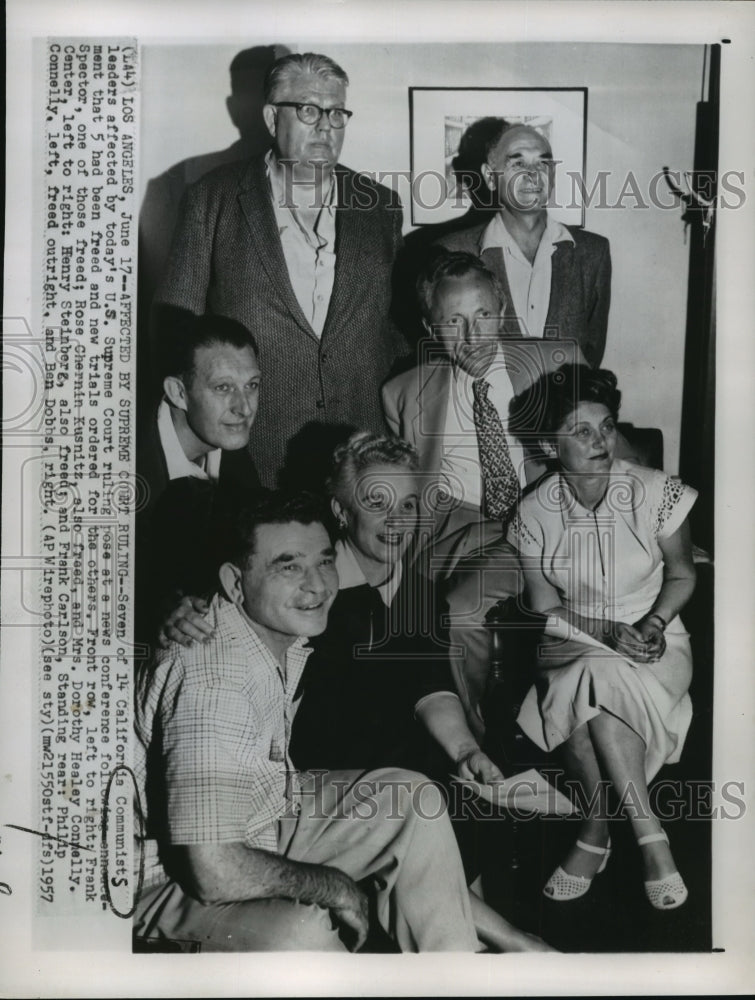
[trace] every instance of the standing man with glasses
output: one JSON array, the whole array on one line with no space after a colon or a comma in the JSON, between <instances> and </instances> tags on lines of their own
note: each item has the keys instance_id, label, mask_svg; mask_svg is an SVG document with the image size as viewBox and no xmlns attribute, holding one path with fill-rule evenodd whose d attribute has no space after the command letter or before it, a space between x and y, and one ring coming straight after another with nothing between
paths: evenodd
<instances>
[{"instance_id":1,"label":"standing man with glasses","mask_svg":"<svg viewBox=\"0 0 755 1000\"><path fill-rule=\"evenodd\" d=\"M338 428L383 429L379 389L395 360L407 347L389 318L393 262L401 241L402 209L396 194L364 174L357 174L338 163L351 111L346 108L347 75L334 61L323 55L306 53L285 56L274 63L266 77L263 115L274 144L269 154L213 171L190 188L185 197L165 279L157 296L158 303L186 308L196 313L216 312L242 322L256 337L267 372L260 414L251 432L250 448L264 486L274 486L285 464L297 471L300 485L314 485L311 475L331 449Z\"/></svg>"}]
</instances>

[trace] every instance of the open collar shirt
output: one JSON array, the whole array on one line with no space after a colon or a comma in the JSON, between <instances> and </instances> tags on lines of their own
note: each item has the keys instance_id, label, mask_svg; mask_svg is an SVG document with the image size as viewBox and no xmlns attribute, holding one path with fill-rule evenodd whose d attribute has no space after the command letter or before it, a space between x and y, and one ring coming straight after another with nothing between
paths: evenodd
<instances>
[{"instance_id":1,"label":"open collar shirt","mask_svg":"<svg viewBox=\"0 0 755 1000\"><path fill-rule=\"evenodd\" d=\"M367 580L350 543L346 540L339 539L335 545L336 556L335 563L339 581L339 589L343 590L367 584ZM389 608L399 588L403 573L403 563L399 559L394 566L391 575L386 581L375 588L378 592L384 604Z\"/></svg>"},{"instance_id":2,"label":"open collar shirt","mask_svg":"<svg viewBox=\"0 0 755 1000\"><path fill-rule=\"evenodd\" d=\"M218 595L212 599L208 619L216 630L212 640L186 648L174 643L159 653L156 665L140 673L137 683L135 719L136 736L135 772L143 809L148 813L145 886L166 878L157 859L157 846L232 842L276 852L278 843L277 821L285 814L295 814L299 808L299 782L288 752L291 728L296 708L294 696L311 649L305 647L306 639L297 639L287 651L285 670L255 631L250 620L240 608ZM162 815L160 827L151 826L155 804Z\"/></svg>"},{"instance_id":3,"label":"open collar shirt","mask_svg":"<svg viewBox=\"0 0 755 1000\"><path fill-rule=\"evenodd\" d=\"M276 223L292 288L306 319L318 337L322 336L334 284L336 257L335 251L337 190L334 177L323 199L323 204L313 228L308 227L298 213L293 203L297 194L304 190L314 190L291 184L291 190L284 190L283 176L275 161L271 150L265 159Z\"/></svg>"},{"instance_id":4,"label":"open collar shirt","mask_svg":"<svg viewBox=\"0 0 755 1000\"><path fill-rule=\"evenodd\" d=\"M211 450L203 457L202 464L190 460L186 455L180 443L172 418L170 404L163 398L158 409L157 419L158 433L167 468L168 478L171 480L189 477L207 480L218 481L222 452L220 448Z\"/></svg>"},{"instance_id":5,"label":"open collar shirt","mask_svg":"<svg viewBox=\"0 0 755 1000\"><path fill-rule=\"evenodd\" d=\"M568 242L574 245L575 241L567 228L549 215L533 263L529 262L507 229L500 215L497 212L482 234L481 253L490 248L502 248L504 264L515 311L523 336L543 338L550 300L552 269L552 256L559 242Z\"/></svg>"}]
</instances>

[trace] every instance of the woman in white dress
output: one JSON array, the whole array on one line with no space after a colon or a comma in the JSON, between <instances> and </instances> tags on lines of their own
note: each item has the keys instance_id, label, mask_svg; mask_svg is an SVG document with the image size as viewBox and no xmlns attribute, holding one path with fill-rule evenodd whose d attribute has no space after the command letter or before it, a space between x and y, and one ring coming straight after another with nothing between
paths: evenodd
<instances>
[{"instance_id":1,"label":"woman in white dress","mask_svg":"<svg viewBox=\"0 0 755 1000\"><path fill-rule=\"evenodd\" d=\"M642 854L647 898L656 909L674 909L687 899L687 890L673 860L667 837L650 807L648 783L664 763L678 761L692 714L688 691L692 669L689 638L678 616L694 590L695 580L687 515L695 499L696 491L661 472L614 459L619 393L613 373L568 364L543 379L511 403L510 425L525 443L538 442L545 453L558 462L558 471L544 476L522 500L508 537L520 552L528 606L549 616L539 653L537 680L525 699L518 720L525 733L544 750L561 749L566 770L582 787L586 809L577 841L542 891L553 900L574 899L588 891L593 877L605 868L610 850L607 789L611 784L631 823Z\"/></svg>"}]
</instances>

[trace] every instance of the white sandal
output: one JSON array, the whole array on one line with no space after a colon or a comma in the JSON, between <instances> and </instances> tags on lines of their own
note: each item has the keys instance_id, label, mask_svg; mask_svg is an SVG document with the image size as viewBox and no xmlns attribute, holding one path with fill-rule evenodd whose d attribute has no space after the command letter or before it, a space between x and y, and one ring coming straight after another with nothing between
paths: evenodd
<instances>
[{"instance_id":1,"label":"white sandal","mask_svg":"<svg viewBox=\"0 0 755 1000\"><path fill-rule=\"evenodd\" d=\"M679 872L676 871L658 880L646 880L644 884L647 897L651 905L658 910L670 910L680 907L688 899L688 891ZM660 832L642 837L637 840L638 846L650 843L664 841L668 844L668 837L664 830Z\"/></svg>"},{"instance_id":2,"label":"white sandal","mask_svg":"<svg viewBox=\"0 0 755 1000\"><path fill-rule=\"evenodd\" d=\"M556 901L566 901L575 899L584 895L588 892L594 877L581 876L569 874L559 864L544 886L542 891L545 896ZM604 855L603 859L595 874L600 874L605 870L611 851L610 837L607 846L604 848L588 844L580 840L576 840L576 846L589 853Z\"/></svg>"}]
</instances>

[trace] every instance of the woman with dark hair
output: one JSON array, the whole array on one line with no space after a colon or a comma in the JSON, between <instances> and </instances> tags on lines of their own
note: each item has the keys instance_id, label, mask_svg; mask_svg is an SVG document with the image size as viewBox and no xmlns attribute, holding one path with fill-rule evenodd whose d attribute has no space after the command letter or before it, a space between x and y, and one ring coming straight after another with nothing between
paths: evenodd
<instances>
[{"instance_id":1,"label":"woman with dark hair","mask_svg":"<svg viewBox=\"0 0 755 1000\"><path fill-rule=\"evenodd\" d=\"M508 537L520 552L529 607L548 616L544 639L539 651L537 679L523 703L518 722L527 735L546 751L560 747L569 776L578 780L592 809L584 818L578 841L545 885L544 894L555 900L575 899L588 891L593 877L605 867L610 851L606 783L612 785L630 820L642 854L647 898L656 909L674 909L687 899L687 890L674 862L665 833L650 807L647 784L664 763L678 761L692 715L688 690L692 669L689 637L678 615L694 591L695 577L687 517L697 492L664 473L614 459L620 393L613 372L569 365L544 377L510 404L510 426L524 442L538 441L547 455L558 462L558 471L545 476L522 500Z\"/></svg>"}]
</instances>

